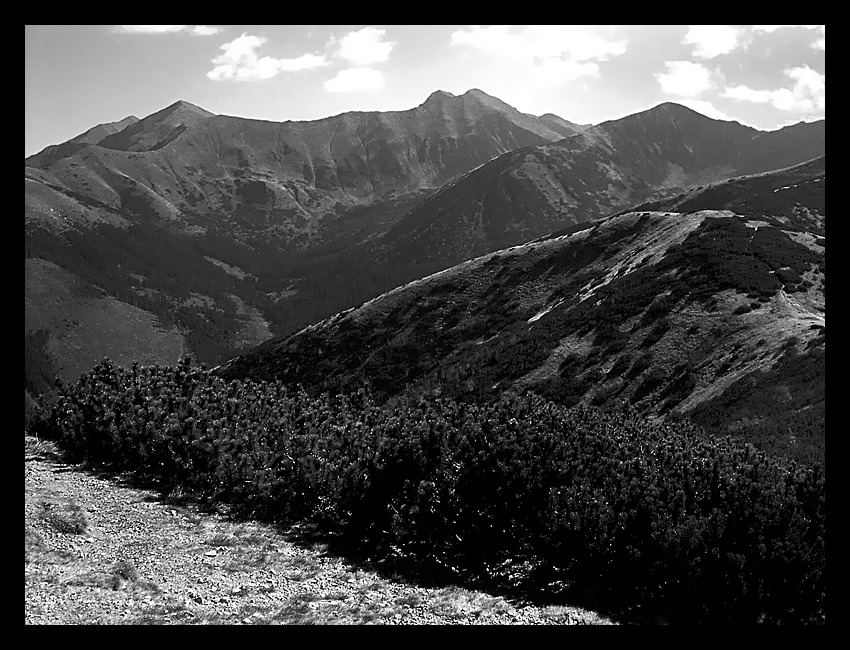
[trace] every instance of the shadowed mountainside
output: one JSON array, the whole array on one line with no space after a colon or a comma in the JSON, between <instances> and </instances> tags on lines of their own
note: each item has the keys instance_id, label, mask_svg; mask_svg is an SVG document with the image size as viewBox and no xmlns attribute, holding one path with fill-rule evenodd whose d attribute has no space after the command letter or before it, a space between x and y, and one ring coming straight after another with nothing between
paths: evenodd
<instances>
[{"instance_id":1,"label":"shadowed mountainside","mask_svg":"<svg viewBox=\"0 0 850 650\"><path fill-rule=\"evenodd\" d=\"M735 189L753 205L774 205L774 210L744 214L708 208L688 213L644 210L630 211L550 237L483 256L407 285L228 362L220 371L227 378L279 379L315 390L349 390L365 383L377 394L386 398L406 389L463 398L490 399L507 390L533 389L562 403L627 404L656 415L683 415L721 431L745 433L793 456L797 435L818 436L805 447L821 451L824 400L825 284L824 236L806 229L814 213L823 224L824 165L823 161L722 184L721 200L732 202ZM806 217L791 221L793 212L775 205L777 195L795 204ZM808 190L803 195L778 190L791 179ZM689 192L671 201L688 201ZM699 196L710 204L710 191Z\"/></svg>"},{"instance_id":2,"label":"shadowed mountainside","mask_svg":"<svg viewBox=\"0 0 850 650\"><path fill-rule=\"evenodd\" d=\"M114 134L139 121L139 118L135 116L128 116L122 120L115 122L100 124L69 140L71 142L85 144L99 144L107 137Z\"/></svg>"},{"instance_id":3,"label":"shadowed mountainside","mask_svg":"<svg viewBox=\"0 0 850 650\"><path fill-rule=\"evenodd\" d=\"M595 127L575 125L555 116L529 116L478 90L458 96L438 91L413 110L382 113L348 113L312 122L268 122L215 115L182 101L89 144L85 138L55 146L25 160L25 223L27 260L59 266L70 282L152 315L156 332L177 333L188 351L206 363L216 364L273 336L284 335L400 285L484 253L521 243L696 182L732 175L745 166L752 167L822 149L823 122L764 133L733 123L719 122L672 104ZM49 318L28 324L28 332L46 331L48 338L68 329L66 323ZM37 295L26 288L26 309L40 314ZM75 332L75 338L97 346L97 331ZM95 351L69 348L60 353L88 359ZM78 368L78 360L54 359L56 367ZM73 327L86 329L91 320L75 318ZM46 348L59 355L61 347L49 339Z\"/></svg>"},{"instance_id":4,"label":"shadowed mountainside","mask_svg":"<svg viewBox=\"0 0 850 650\"><path fill-rule=\"evenodd\" d=\"M380 243L388 259L413 259L420 263L436 261L446 266L501 248L521 243L571 224L589 221L656 196L678 192L685 188L743 174L751 174L805 161L825 153L824 123L802 124L775 132L764 133L737 123L712 120L680 105L668 103L637 114L588 128L576 135L551 144L516 150L491 162L444 187L391 229Z\"/></svg>"},{"instance_id":5,"label":"shadowed mountainside","mask_svg":"<svg viewBox=\"0 0 850 650\"><path fill-rule=\"evenodd\" d=\"M162 332L176 333L191 352L203 361L218 362L271 336L274 330L288 331L394 285L386 270L378 281L365 273L360 285L340 288L311 287L309 278L336 268L338 254L388 228L441 183L515 147L555 140L572 129L566 120L557 120L556 129L474 89L460 97L438 91L413 110L388 113L349 113L313 122L279 123L220 116L181 100L147 117L97 126L63 144L50 147L25 160L25 225L28 272L48 263L57 266L54 281L80 287L80 296L103 293L123 304L129 314L140 308L154 319L154 330L139 339L154 339ZM44 304L43 294L28 279L25 301L29 313L27 341L49 339L38 347L39 368L55 367L63 379L74 380L80 363L97 353L102 330L70 304L74 317L60 322ZM62 349L55 338L61 335L88 342ZM159 361L174 362L170 352Z\"/></svg>"}]
</instances>

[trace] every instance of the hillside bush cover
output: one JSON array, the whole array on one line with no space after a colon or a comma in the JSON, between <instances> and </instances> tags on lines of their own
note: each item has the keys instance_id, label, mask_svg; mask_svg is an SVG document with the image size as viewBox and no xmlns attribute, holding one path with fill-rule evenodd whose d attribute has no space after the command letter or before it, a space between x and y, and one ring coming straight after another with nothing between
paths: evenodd
<instances>
[{"instance_id":1,"label":"hillside bush cover","mask_svg":"<svg viewBox=\"0 0 850 650\"><path fill-rule=\"evenodd\" d=\"M445 399L399 398L379 406L363 391L344 396L312 396L278 382L226 381L184 360L175 367L153 366L122 370L106 360L72 386L66 386L39 431L59 441L73 459L159 478L165 490L179 486L202 497L237 504L259 516L317 522L381 555L452 573L456 579L521 580L523 585L595 596L600 602L622 606L639 602L691 622L822 623L825 592L825 479L820 470L767 456L730 438L708 438L687 422L648 421L632 413L559 406L533 394L507 395L490 404L468 404Z\"/></svg>"}]
</instances>

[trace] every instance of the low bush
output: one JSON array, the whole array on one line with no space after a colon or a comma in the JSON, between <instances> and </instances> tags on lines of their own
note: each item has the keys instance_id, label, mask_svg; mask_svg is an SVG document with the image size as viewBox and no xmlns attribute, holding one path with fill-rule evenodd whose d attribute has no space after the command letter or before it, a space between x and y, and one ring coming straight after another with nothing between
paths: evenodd
<instances>
[{"instance_id":1,"label":"low bush","mask_svg":"<svg viewBox=\"0 0 850 650\"><path fill-rule=\"evenodd\" d=\"M556 579L610 604L641 603L692 622L779 623L822 622L824 601L825 478L819 469L769 457L729 437L708 438L687 422L647 421L630 412L608 413L590 408L564 408L533 394L507 395L491 404L470 404L440 399L399 399L379 407L363 390L351 395L310 397L278 382L225 381L187 363L122 370L105 361L73 386L66 387L40 429L79 459L160 478L166 490L178 486L210 499L229 500L256 514L277 518L313 520L369 547L374 554L445 569L462 578L518 580L512 566L532 567L520 578L530 587Z\"/></svg>"}]
</instances>

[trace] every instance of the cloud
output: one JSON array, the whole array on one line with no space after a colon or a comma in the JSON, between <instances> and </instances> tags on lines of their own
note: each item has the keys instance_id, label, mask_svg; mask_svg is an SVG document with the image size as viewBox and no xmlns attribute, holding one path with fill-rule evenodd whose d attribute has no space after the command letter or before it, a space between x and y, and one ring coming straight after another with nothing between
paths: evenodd
<instances>
[{"instance_id":1,"label":"cloud","mask_svg":"<svg viewBox=\"0 0 850 650\"><path fill-rule=\"evenodd\" d=\"M365 67L342 69L337 75L324 83L324 88L329 92L334 92L343 93L376 90L384 86L384 80L382 72L376 69Z\"/></svg>"},{"instance_id":2,"label":"cloud","mask_svg":"<svg viewBox=\"0 0 850 650\"><path fill-rule=\"evenodd\" d=\"M196 35L205 36L214 35L219 33L223 30L221 28L217 27L202 25L197 25L192 28L192 33Z\"/></svg>"},{"instance_id":3,"label":"cloud","mask_svg":"<svg viewBox=\"0 0 850 650\"><path fill-rule=\"evenodd\" d=\"M129 34L160 34L184 32L188 32L194 35L205 36L213 35L222 32L221 28L203 25L121 25L116 27L117 32Z\"/></svg>"},{"instance_id":4,"label":"cloud","mask_svg":"<svg viewBox=\"0 0 850 650\"><path fill-rule=\"evenodd\" d=\"M387 30L372 27L367 27L357 31L351 32L338 39L338 53L340 57L344 58L358 66L366 66L370 64L384 62L388 60L390 53L397 43L383 40Z\"/></svg>"},{"instance_id":5,"label":"cloud","mask_svg":"<svg viewBox=\"0 0 850 650\"><path fill-rule=\"evenodd\" d=\"M451 46L469 46L495 58L522 61L529 63L546 59L568 60L582 62L593 60L604 61L624 53L627 47L626 40L610 40L584 27L578 26L559 26L555 25L527 26L523 31L517 32L504 25L497 25L486 27L474 26L456 31L451 34Z\"/></svg>"},{"instance_id":6,"label":"cloud","mask_svg":"<svg viewBox=\"0 0 850 650\"><path fill-rule=\"evenodd\" d=\"M684 39L684 43L695 45L694 55L700 58L710 59L723 54L727 54L739 46L740 31L734 27L726 25L691 25Z\"/></svg>"},{"instance_id":7,"label":"cloud","mask_svg":"<svg viewBox=\"0 0 850 650\"><path fill-rule=\"evenodd\" d=\"M813 48L825 51L825 25L819 26L821 36L813 44Z\"/></svg>"},{"instance_id":8,"label":"cloud","mask_svg":"<svg viewBox=\"0 0 850 650\"><path fill-rule=\"evenodd\" d=\"M505 25L467 26L450 31L449 45L460 54L453 64L458 79L465 80L442 89L463 92L473 85L525 112L546 112L552 104L554 96L575 84L601 77L604 72L604 63L625 54L628 48L628 40L620 35L620 28L615 26L555 25L509 26Z\"/></svg>"},{"instance_id":9,"label":"cloud","mask_svg":"<svg viewBox=\"0 0 850 650\"><path fill-rule=\"evenodd\" d=\"M152 34L173 33L182 31L188 27L187 25L123 25L118 26L119 30L125 33L136 34Z\"/></svg>"},{"instance_id":10,"label":"cloud","mask_svg":"<svg viewBox=\"0 0 850 650\"><path fill-rule=\"evenodd\" d=\"M307 53L295 58L275 58L268 56L259 57L256 50L268 40L264 37L256 36L243 33L241 36L221 46L224 53L211 61L216 67L206 74L209 79L216 80L232 79L246 81L269 79L282 72L292 72L325 66L329 63L324 56Z\"/></svg>"},{"instance_id":11,"label":"cloud","mask_svg":"<svg viewBox=\"0 0 850 650\"><path fill-rule=\"evenodd\" d=\"M528 78L534 82L537 86L556 85L565 81L570 81L582 77L598 77L600 73L599 67L595 62L585 61L563 60L555 57L535 59L533 68Z\"/></svg>"},{"instance_id":12,"label":"cloud","mask_svg":"<svg viewBox=\"0 0 850 650\"><path fill-rule=\"evenodd\" d=\"M753 25L752 27L753 31L759 31L769 33L771 33L780 29L790 28L817 29L823 27L818 25Z\"/></svg>"},{"instance_id":13,"label":"cloud","mask_svg":"<svg viewBox=\"0 0 850 650\"><path fill-rule=\"evenodd\" d=\"M755 89L742 85L728 87L723 91L723 96L740 101L756 103L767 103L782 111L798 111L806 113L818 113L825 110L825 76L806 66L785 69L784 73L793 83L791 88L781 88L772 90L760 89Z\"/></svg>"},{"instance_id":14,"label":"cloud","mask_svg":"<svg viewBox=\"0 0 850 650\"><path fill-rule=\"evenodd\" d=\"M821 36L814 41L812 45L813 49L824 50L825 52L825 25L753 25L752 28L753 32L757 32L772 33L781 29L793 29L816 30L820 31Z\"/></svg>"},{"instance_id":15,"label":"cloud","mask_svg":"<svg viewBox=\"0 0 850 650\"><path fill-rule=\"evenodd\" d=\"M658 73L654 75L665 93L679 96L692 97L712 87L711 72L708 68L701 64L688 61L669 61L665 63L667 69L667 73Z\"/></svg>"}]
</instances>

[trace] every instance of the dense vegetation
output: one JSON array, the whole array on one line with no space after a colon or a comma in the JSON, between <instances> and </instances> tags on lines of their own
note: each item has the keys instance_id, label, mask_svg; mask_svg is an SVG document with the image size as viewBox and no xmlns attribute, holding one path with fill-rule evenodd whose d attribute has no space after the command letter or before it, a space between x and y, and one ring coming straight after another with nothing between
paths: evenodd
<instances>
[{"instance_id":1,"label":"dense vegetation","mask_svg":"<svg viewBox=\"0 0 850 650\"><path fill-rule=\"evenodd\" d=\"M279 382L226 381L185 361L173 368L157 366L122 370L106 360L74 385L64 387L56 404L35 430L57 439L73 458L160 479L163 489L181 488L208 499L230 501L255 514L280 519L314 521L369 549L370 554L462 579L543 589L549 595L594 597L598 605L624 609L636 604L681 622L806 623L823 622L825 589L825 479L820 470L773 458L728 438L708 438L688 423L648 421L633 413L560 406L532 394L503 396L495 402L474 404L438 398L400 398L379 405L363 390L347 396L309 395Z\"/></svg>"},{"instance_id":2,"label":"dense vegetation","mask_svg":"<svg viewBox=\"0 0 850 650\"><path fill-rule=\"evenodd\" d=\"M825 276L824 258L774 226L748 227L741 217L709 217L658 262L640 265L603 285L608 260L640 234L664 218L649 212L605 226L596 224L579 244L555 249L545 255L493 256L476 274L449 274L432 283L427 291L400 293L401 299L384 299L371 314L347 315L284 340L272 341L232 361L222 372L229 379L248 377L303 385L310 392L346 393L367 382L372 394L382 400L414 387L423 394L438 392L444 397L475 402L493 400L508 386L544 365L561 345L567 333L588 340L589 347L560 357L556 371L532 384L534 391L568 407L587 400L601 406L618 402L663 415L675 410L694 390L703 365L726 345L731 356L754 357L757 344L734 350L728 341L746 322L739 310L722 310L718 294L733 289L751 312L783 290L787 295L807 290L813 283L802 276L810 271L821 289ZM804 354L796 354L790 340L777 366L756 376L748 373L700 410L701 424L723 433L732 431L769 453L778 453L801 462L823 462L825 329L821 327ZM531 323L540 306L522 306L521 294L533 282L549 279L554 287L544 303L558 306ZM593 300L580 300L586 287L598 285ZM706 316L695 321L681 316L692 309ZM731 370L732 360L718 367L719 377Z\"/></svg>"}]
</instances>

